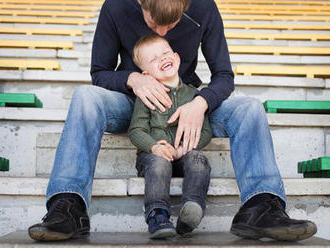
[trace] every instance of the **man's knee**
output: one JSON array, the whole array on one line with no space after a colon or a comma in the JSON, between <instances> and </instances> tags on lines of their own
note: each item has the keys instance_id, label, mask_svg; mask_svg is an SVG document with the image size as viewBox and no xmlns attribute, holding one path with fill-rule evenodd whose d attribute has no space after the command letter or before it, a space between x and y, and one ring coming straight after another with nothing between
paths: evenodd
<instances>
[{"instance_id":1,"label":"man's knee","mask_svg":"<svg viewBox=\"0 0 330 248\"><path fill-rule=\"evenodd\" d=\"M90 85L81 85L77 87L76 87L73 94L73 98L84 98L89 95L91 94L89 93L93 90L94 86Z\"/></svg>"},{"instance_id":2,"label":"man's knee","mask_svg":"<svg viewBox=\"0 0 330 248\"><path fill-rule=\"evenodd\" d=\"M260 100L257 99L252 97L245 97L244 102L244 103L240 105L241 111L245 111L243 112L259 115L257 114L263 113L264 115L265 111L263 105Z\"/></svg>"}]
</instances>

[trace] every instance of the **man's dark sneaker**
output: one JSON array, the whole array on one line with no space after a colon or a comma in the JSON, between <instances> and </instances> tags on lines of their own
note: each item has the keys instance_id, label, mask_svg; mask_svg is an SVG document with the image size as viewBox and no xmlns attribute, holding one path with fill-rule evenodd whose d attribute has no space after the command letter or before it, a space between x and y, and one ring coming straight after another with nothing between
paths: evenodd
<instances>
[{"instance_id":1,"label":"man's dark sneaker","mask_svg":"<svg viewBox=\"0 0 330 248\"><path fill-rule=\"evenodd\" d=\"M28 228L29 235L32 239L40 241L47 241L64 240L72 238L81 238L89 236L90 226L89 217L88 217L84 204L81 204L81 198L77 195L74 197L68 197L60 198L61 194L60 194L56 196L55 195L50 206L47 214L43 218L41 223L36 224Z\"/></svg>"},{"instance_id":2,"label":"man's dark sneaker","mask_svg":"<svg viewBox=\"0 0 330 248\"><path fill-rule=\"evenodd\" d=\"M253 239L268 238L285 241L297 241L306 239L314 235L318 231L316 226L312 221L290 219L283 209L279 198L270 199L260 203L252 207L246 207L242 206L239 211L234 217L231 228L231 233L243 238Z\"/></svg>"},{"instance_id":3,"label":"man's dark sneaker","mask_svg":"<svg viewBox=\"0 0 330 248\"><path fill-rule=\"evenodd\" d=\"M175 236L176 234L175 230L173 225L169 219L169 216L167 211L163 209L156 209L152 211L148 217L147 224L148 222L148 229L150 233L150 238L153 239L159 239L171 237Z\"/></svg>"},{"instance_id":4,"label":"man's dark sneaker","mask_svg":"<svg viewBox=\"0 0 330 248\"><path fill-rule=\"evenodd\" d=\"M176 231L177 233L181 235L185 235L191 233L200 223L202 219L203 215L203 211L201 207L198 203L190 201L187 201L183 206L180 211L177 222Z\"/></svg>"}]
</instances>

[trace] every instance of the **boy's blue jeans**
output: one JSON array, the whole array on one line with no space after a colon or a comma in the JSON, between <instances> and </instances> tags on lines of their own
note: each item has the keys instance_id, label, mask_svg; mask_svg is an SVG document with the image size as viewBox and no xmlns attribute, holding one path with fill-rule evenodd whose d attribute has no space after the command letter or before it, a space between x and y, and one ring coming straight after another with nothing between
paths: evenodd
<instances>
[{"instance_id":1,"label":"boy's blue jeans","mask_svg":"<svg viewBox=\"0 0 330 248\"><path fill-rule=\"evenodd\" d=\"M90 204L92 187L96 162L101 142L102 135L105 131L116 134L125 133L128 129L134 105L134 101L124 94L99 87L90 85L79 86L75 91L56 153L55 159L47 190L47 201L56 194L66 192L78 193L84 200L88 208ZM257 99L246 97L235 97L225 100L210 116L210 122L214 137L230 137L231 157L240 193L240 197L243 204L256 194L267 192L278 196L285 202L285 195L284 188L275 159L272 140L265 112L261 103Z\"/></svg>"},{"instance_id":2,"label":"boy's blue jeans","mask_svg":"<svg viewBox=\"0 0 330 248\"><path fill-rule=\"evenodd\" d=\"M182 192L182 205L188 201L197 202L205 211L205 202L209 185L211 168L206 157L200 151L192 150L179 159L171 163L165 159L151 153L142 152L138 154L136 165L138 171L138 175L145 177L145 192L144 196L145 206L145 216L146 220L153 209L160 208L167 210L170 215L170 187L171 177L183 177Z\"/></svg>"}]
</instances>

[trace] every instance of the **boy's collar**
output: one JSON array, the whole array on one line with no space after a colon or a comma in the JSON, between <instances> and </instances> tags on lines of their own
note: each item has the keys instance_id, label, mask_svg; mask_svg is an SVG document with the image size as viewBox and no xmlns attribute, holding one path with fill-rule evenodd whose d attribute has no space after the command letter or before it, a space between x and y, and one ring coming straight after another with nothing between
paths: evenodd
<instances>
[{"instance_id":1,"label":"boy's collar","mask_svg":"<svg viewBox=\"0 0 330 248\"><path fill-rule=\"evenodd\" d=\"M183 84L181 77L179 77L179 82L177 86L175 87L170 86L166 85L165 86L171 90L171 91L175 89L178 89L182 88Z\"/></svg>"}]
</instances>

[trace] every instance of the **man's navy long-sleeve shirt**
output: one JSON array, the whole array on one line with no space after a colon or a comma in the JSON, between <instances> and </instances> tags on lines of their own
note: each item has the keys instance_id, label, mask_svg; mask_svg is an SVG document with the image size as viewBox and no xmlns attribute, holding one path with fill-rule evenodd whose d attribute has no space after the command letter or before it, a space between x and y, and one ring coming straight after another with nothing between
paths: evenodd
<instances>
[{"instance_id":1,"label":"man's navy long-sleeve shirt","mask_svg":"<svg viewBox=\"0 0 330 248\"><path fill-rule=\"evenodd\" d=\"M204 56L211 72L211 80L207 87L203 88L198 94L205 98L208 104L208 109L209 113L217 107L230 95L234 88L233 75L223 28L223 23L217 8L213 0L191 0L189 8L184 14L178 24L166 34L165 38L168 40L173 50L179 54L181 58L181 65L179 70L179 74L184 83L199 87L202 83L195 71L198 59L198 48L200 44ZM121 92L130 95L135 95L126 85L129 74L136 71L140 72L139 68L135 66L131 56L134 45L138 39L153 32L145 23L141 8L137 0L106 0L101 9L93 43L92 54L91 73L93 84L107 89ZM120 57L120 63L118 66L118 54Z\"/></svg>"}]
</instances>

